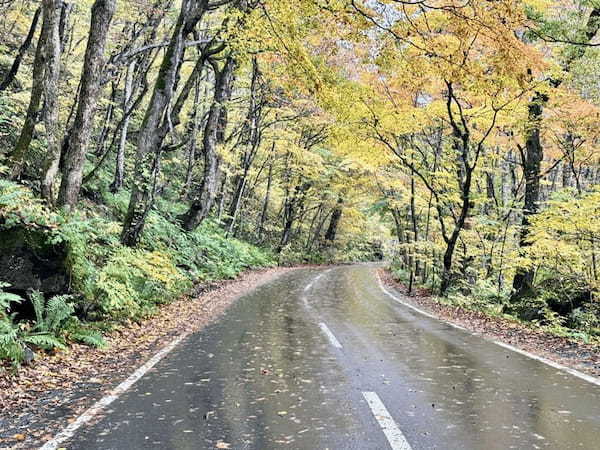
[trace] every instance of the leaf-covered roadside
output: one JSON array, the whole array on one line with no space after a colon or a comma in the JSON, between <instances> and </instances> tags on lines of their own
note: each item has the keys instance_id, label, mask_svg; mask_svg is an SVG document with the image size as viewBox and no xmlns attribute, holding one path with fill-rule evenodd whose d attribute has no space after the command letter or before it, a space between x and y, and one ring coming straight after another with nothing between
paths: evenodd
<instances>
[{"instance_id":1,"label":"leaf-covered roadside","mask_svg":"<svg viewBox=\"0 0 600 450\"><path fill-rule=\"evenodd\" d=\"M265 270L246 272L237 280L199 285L196 299L185 298L161 307L160 314L140 323L132 323L106 335L107 349L95 349L77 344L73 345L69 351L56 353L33 366L23 367L19 372L12 374L6 372L0 375L0 402L3 406L0 417L0 447L32 448L49 438L48 430L59 430L81 413L129 374L132 370L166 344L175 336L200 329L224 312L238 296L251 289L293 269L287 268L274 268Z\"/></svg>"},{"instance_id":2,"label":"leaf-covered roadside","mask_svg":"<svg viewBox=\"0 0 600 450\"><path fill-rule=\"evenodd\" d=\"M272 266L274 261L270 254L242 241L228 237L209 221L192 233L184 233L182 229L168 220L169 211L152 211L149 216L149 224L141 245L133 250L119 243L119 228L114 219L124 213L125 203L117 196L106 197L111 207L103 209L88 203L86 210L74 215L60 214L52 211L27 188L10 181L0 180L0 240L4 239L0 246L12 259L3 262L9 266L5 275L17 278L22 277L16 267L22 264L23 256L17 249L24 247L33 255L48 254L57 260L51 277L62 276L65 280L57 294L44 296L30 284L45 282L32 276L23 286L0 285L0 361L18 365L25 359L43 355L44 351L63 348L74 341L102 347L101 332L120 322L147 318L156 312L158 306L174 300L190 290L195 283L234 278L242 271L252 268ZM35 316L27 317L20 308L27 304L33 305ZM51 328L46 327L44 318L50 319ZM32 262L44 262L45 257L36 258Z\"/></svg>"},{"instance_id":3,"label":"leaf-covered roadside","mask_svg":"<svg viewBox=\"0 0 600 450\"><path fill-rule=\"evenodd\" d=\"M417 289L413 296L404 295L404 300L420 308L433 313L441 319L461 326L484 337L500 341L545 358L594 376L600 376L600 346L597 342L589 343L555 334L505 316L497 316L478 310L441 302L424 289ZM396 280L390 271L381 270L380 275L382 280L386 285L394 288L403 294L407 293L406 285Z\"/></svg>"}]
</instances>

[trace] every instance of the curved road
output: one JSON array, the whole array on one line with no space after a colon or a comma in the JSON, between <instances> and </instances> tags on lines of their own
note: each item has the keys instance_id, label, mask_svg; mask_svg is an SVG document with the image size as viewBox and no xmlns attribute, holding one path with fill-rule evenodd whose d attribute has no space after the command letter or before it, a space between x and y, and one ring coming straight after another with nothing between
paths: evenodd
<instances>
[{"instance_id":1,"label":"curved road","mask_svg":"<svg viewBox=\"0 0 600 450\"><path fill-rule=\"evenodd\" d=\"M488 449L600 449L600 387L416 312L393 300L380 289L373 266L362 265L324 269L304 269L290 273L242 297L218 322L187 338L109 407L94 425L80 428L71 440L59 446L70 449L190 449L213 448L250 449Z\"/></svg>"}]
</instances>

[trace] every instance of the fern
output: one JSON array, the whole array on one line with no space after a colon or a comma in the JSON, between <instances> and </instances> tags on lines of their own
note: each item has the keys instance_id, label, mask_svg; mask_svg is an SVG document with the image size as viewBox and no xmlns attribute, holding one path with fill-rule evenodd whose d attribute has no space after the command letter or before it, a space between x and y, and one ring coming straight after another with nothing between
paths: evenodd
<instances>
[{"instance_id":1,"label":"fern","mask_svg":"<svg viewBox=\"0 0 600 450\"><path fill-rule=\"evenodd\" d=\"M45 327L43 313L44 315L45 304L45 300L41 292L37 291L31 292L30 298L34 308L34 312L36 317L36 328L43 330Z\"/></svg>"},{"instance_id":2,"label":"fern","mask_svg":"<svg viewBox=\"0 0 600 450\"><path fill-rule=\"evenodd\" d=\"M42 294L36 291L31 294L31 300L34 307L36 318L34 329L40 332L55 333L60 331L62 323L74 314L74 309L72 305L68 303L72 296L65 295L53 297L46 303Z\"/></svg>"},{"instance_id":3,"label":"fern","mask_svg":"<svg viewBox=\"0 0 600 450\"><path fill-rule=\"evenodd\" d=\"M13 324L11 320L7 318L3 319L0 319L0 359L6 359L17 365L24 359L24 348L20 340L17 326Z\"/></svg>"},{"instance_id":4,"label":"fern","mask_svg":"<svg viewBox=\"0 0 600 450\"><path fill-rule=\"evenodd\" d=\"M74 340L95 348L104 348L107 346L105 341L101 333L94 330L81 329L71 335L71 338Z\"/></svg>"},{"instance_id":5,"label":"fern","mask_svg":"<svg viewBox=\"0 0 600 450\"><path fill-rule=\"evenodd\" d=\"M20 296L6 292L2 289L10 287L10 283L0 282L0 317L6 314L9 309L11 303L19 303L24 300Z\"/></svg>"},{"instance_id":6,"label":"fern","mask_svg":"<svg viewBox=\"0 0 600 450\"><path fill-rule=\"evenodd\" d=\"M62 296L56 296L50 299L46 308L46 313L45 324L47 328L47 331L54 332L59 331L63 322L74 314L74 309L72 305L68 303L72 296L64 295Z\"/></svg>"},{"instance_id":7,"label":"fern","mask_svg":"<svg viewBox=\"0 0 600 450\"><path fill-rule=\"evenodd\" d=\"M23 342L28 343L45 350L52 350L56 348L63 350L67 347L57 337L47 333L35 333L27 335L22 338Z\"/></svg>"}]
</instances>

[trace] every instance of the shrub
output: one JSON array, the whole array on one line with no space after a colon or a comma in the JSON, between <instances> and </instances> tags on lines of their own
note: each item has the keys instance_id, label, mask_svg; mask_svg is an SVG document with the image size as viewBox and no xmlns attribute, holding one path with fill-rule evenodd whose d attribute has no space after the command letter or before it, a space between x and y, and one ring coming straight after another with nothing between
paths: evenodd
<instances>
[{"instance_id":1,"label":"shrub","mask_svg":"<svg viewBox=\"0 0 600 450\"><path fill-rule=\"evenodd\" d=\"M497 286L489 279L477 279L474 284L470 284L465 281L458 284L448 295L448 301L455 305L471 309L497 314L501 313L508 301L509 293L507 290L499 290Z\"/></svg>"},{"instance_id":2,"label":"shrub","mask_svg":"<svg viewBox=\"0 0 600 450\"><path fill-rule=\"evenodd\" d=\"M190 287L190 283L174 265L168 256L159 252L149 252L125 248L121 248L112 255L100 272L95 285L95 297L102 311L111 316L121 318L135 318L144 316L153 312L156 304L165 303L180 295Z\"/></svg>"}]
</instances>

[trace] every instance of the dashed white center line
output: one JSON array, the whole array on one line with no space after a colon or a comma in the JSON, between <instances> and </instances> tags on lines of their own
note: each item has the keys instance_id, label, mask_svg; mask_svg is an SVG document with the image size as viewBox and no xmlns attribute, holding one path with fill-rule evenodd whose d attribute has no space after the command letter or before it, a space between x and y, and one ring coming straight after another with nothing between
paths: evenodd
<instances>
[{"instance_id":1,"label":"dashed white center line","mask_svg":"<svg viewBox=\"0 0 600 450\"><path fill-rule=\"evenodd\" d=\"M329 340L331 344L335 347L339 349L343 348L341 344L337 339L333 333L331 331L326 324L321 322L319 325L322 330Z\"/></svg>"},{"instance_id":2,"label":"dashed white center line","mask_svg":"<svg viewBox=\"0 0 600 450\"><path fill-rule=\"evenodd\" d=\"M390 445L393 450L412 450L410 445L402 432L396 424L389 412L379 397L376 392L361 392L367 402L375 418L381 427Z\"/></svg>"}]
</instances>

